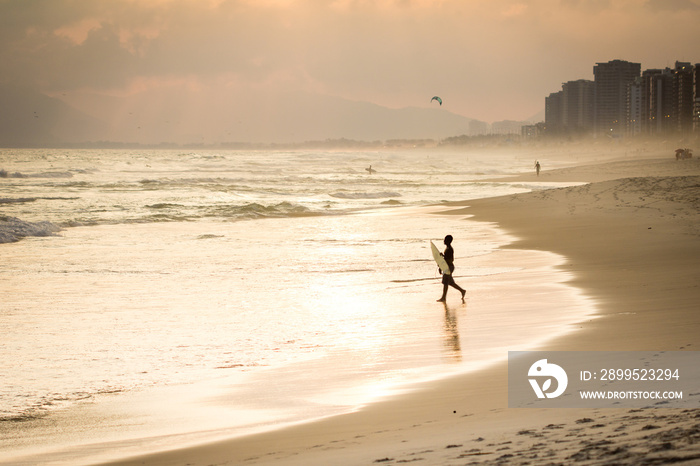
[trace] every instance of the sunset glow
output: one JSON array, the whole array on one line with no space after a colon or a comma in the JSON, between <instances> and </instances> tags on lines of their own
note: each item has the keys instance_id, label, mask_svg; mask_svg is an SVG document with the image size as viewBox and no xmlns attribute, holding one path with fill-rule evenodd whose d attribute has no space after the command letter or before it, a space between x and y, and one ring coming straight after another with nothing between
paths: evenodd
<instances>
[{"instance_id":1,"label":"sunset glow","mask_svg":"<svg viewBox=\"0 0 700 466\"><path fill-rule=\"evenodd\" d=\"M212 0L206 2L164 0L144 2L113 0L101 2L0 2L0 11L7 24L0 38L0 59L3 64L2 83L24 85L55 96L94 115L100 95L131 94L139 82L197 81L213 101L202 104L216 114L216 102L236 103L235 95L296 90L396 108L427 107L429 96L439 92L445 99L445 111L489 122L504 119L523 120L542 111L546 95L571 79L590 79L594 63L617 59L641 62L645 68L665 67L677 60L693 60L697 44L694 35L700 16L699 0L621 0L586 2L572 0L492 1L425 0L372 2L353 0L315 1L289 0L243 1ZM189 85L171 91L170 100L186 102ZM92 100L72 101L72 93L88 91L97 94ZM146 102L154 96L144 90L138 101Z\"/></svg>"}]
</instances>

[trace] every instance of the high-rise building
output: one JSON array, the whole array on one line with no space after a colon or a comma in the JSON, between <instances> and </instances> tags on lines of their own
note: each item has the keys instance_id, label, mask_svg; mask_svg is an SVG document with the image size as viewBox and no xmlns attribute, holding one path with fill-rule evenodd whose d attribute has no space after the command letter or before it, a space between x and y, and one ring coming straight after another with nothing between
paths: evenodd
<instances>
[{"instance_id":1,"label":"high-rise building","mask_svg":"<svg viewBox=\"0 0 700 466\"><path fill-rule=\"evenodd\" d=\"M594 118L594 81L580 79L564 83L561 91L549 95L545 100L545 125L547 134L570 135L579 135L589 133L593 130Z\"/></svg>"},{"instance_id":2,"label":"high-rise building","mask_svg":"<svg viewBox=\"0 0 700 466\"><path fill-rule=\"evenodd\" d=\"M643 106L644 116L643 129L646 134L653 135L665 134L673 130L674 126L673 115L675 114L676 100L674 97L674 72L669 67L663 70L657 69L645 70L642 76L643 84Z\"/></svg>"},{"instance_id":3,"label":"high-rise building","mask_svg":"<svg viewBox=\"0 0 700 466\"><path fill-rule=\"evenodd\" d=\"M700 63L694 65L692 72L693 76L693 92L694 98L692 120L693 118L693 131L696 135L700 134Z\"/></svg>"},{"instance_id":4,"label":"high-rise building","mask_svg":"<svg viewBox=\"0 0 700 466\"><path fill-rule=\"evenodd\" d=\"M545 133L552 135L580 135L588 133L592 128L594 134L599 137L603 135L614 137L642 134L664 136L671 135L686 136L691 133L700 134L700 63L693 65L688 62L676 62L674 68L648 69L641 73L641 64L618 60L598 64L593 67L595 81L580 80L564 83L561 91L549 95L545 100Z\"/></svg>"},{"instance_id":5,"label":"high-rise building","mask_svg":"<svg viewBox=\"0 0 700 466\"><path fill-rule=\"evenodd\" d=\"M627 128L626 135L633 136L642 133L643 115L643 84L642 77L637 77L634 82L629 85L627 95L627 101L626 110L627 108L626 120Z\"/></svg>"},{"instance_id":6,"label":"high-rise building","mask_svg":"<svg viewBox=\"0 0 700 466\"><path fill-rule=\"evenodd\" d=\"M693 75L691 63L687 62L677 62L674 69L674 95L676 103L672 117L675 131L683 135L691 132L693 124L693 106L694 102L693 83Z\"/></svg>"},{"instance_id":7,"label":"high-rise building","mask_svg":"<svg viewBox=\"0 0 700 466\"><path fill-rule=\"evenodd\" d=\"M629 85L634 82L635 78L639 77L641 72L641 64L618 60L614 60L606 63L598 63L594 66L595 90L595 133L599 136L605 135L616 136L623 134L626 128L627 100L627 93Z\"/></svg>"},{"instance_id":8,"label":"high-rise building","mask_svg":"<svg viewBox=\"0 0 700 466\"><path fill-rule=\"evenodd\" d=\"M551 94L545 98L545 125L547 133L553 135L560 134L562 131L563 111L562 113L563 105L563 91L559 91Z\"/></svg>"},{"instance_id":9,"label":"high-rise building","mask_svg":"<svg viewBox=\"0 0 700 466\"><path fill-rule=\"evenodd\" d=\"M572 134L576 133L580 134L592 131L594 123L594 81L581 79L576 81L571 81L563 84L562 89L562 123L567 133Z\"/></svg>"},{"instance_id":10,"label":"high-rise building","mask_svg":"<svg viewBox=\"0 0 700 466\"><path fill-rule=\"evenodd\" d=\"M656 76L661 75L662 70L658 69L647 69L642 74L642 131L646 134L654 134L656 131L656 122L657 116L654 110L657 104L655 103L656 99L653 93L654 83Z\"/></svg>"}]
</instances>

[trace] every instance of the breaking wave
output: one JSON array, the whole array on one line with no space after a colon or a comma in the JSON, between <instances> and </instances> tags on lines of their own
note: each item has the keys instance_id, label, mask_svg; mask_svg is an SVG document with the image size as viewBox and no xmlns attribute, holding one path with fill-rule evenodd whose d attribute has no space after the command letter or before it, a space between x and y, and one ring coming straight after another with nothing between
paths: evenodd
<instances>
[{"instance_id":1,"label":"breaking wave","mask_svg":"<svg viewBox=\"0 0 700 466\"><path fill-rule=\"evenodd\" d=\"M70 178L74 176L72 172L67 171L57 172L45 172L33 174L25 174L18 172L10 173L3 169L0 169L0 178Z\"/></svg>"},{"instance_id":2,"label":"breaking wave","mask_svg":"<svg viewBox=\"0 0 700 466\"><path fill-rule=\"evenodd\" d=\"M37 198L0 198L0 204L15 204L33 202L37 200Z\"/></svg>"},{"instance_id":3,"label":"breaking wave","mask_svg":"<svg viewBox=\"0 0 700 466\"><path fill-rule=\"evenodd\" d=\"M48 221L34 222L27 222L15 217L0 216L0 243L7 243L16 242L25 237L32 236L40 237L53 236L56 232L61 231L60 227Z\"/></svg>"},{"instance_id":4,"label":"breaking wave","mask_svg":"<svg viewBox=\"0 0 700 466\"><path fill-rule=\"evenodd\" d=\"M401 193L384 191L382 192L352 192L340 191L335 193L331 193L330 196L337 198L344 199L378 199L400 197Z\"/></svg>"},{"instance_id":5,"label":"breaking wave","mask_svg":"<svg viewBox=\"0 0 700 466\"><path fill-rule=\"evenodd\" d=\"M283 217L316 214L307 207L289 202L285 202L269 205L253 202L240 205L233 205L229 204L189 206L175 203L159 203L145 206L148 210L158 212L146 217L148 219L157 219L161 221L173 216L179 220L185 219L192 220L217 217L227 219L246 219L272 217Z\"/></svg>"},{"instance_id":6,"label":"breaking wave","mask_svg":"<svg viewBox=\"0 0 700 466\"><path fill-rule=\"evenodd\" d=\"M257 203L249 203L241 205L198 205L190 206L174 203L158 203L144 206L145 212L140 215L117 219L102 219L95 217L74 218L60 224L64 227L73 227L92 226L110 224L133 224L179 222L193 222L205 219L219 219L225 221L242 221L256 219L323 215L327 213L314 211L304 206L287 202L283 202L267 206Z\"/></svg>"},{"instance_id":7,"label":"breaking wave","mask_svg":"<svg viewBox=\"0 0 700 466\"><path fill-rule=\"evenodd\" d=\"M272 217L286 217L308 215L315 215L310 209L304 206L287 202L283 202L276 204L267 206L257 203L250 203L242 205L225 206L221 206L211 209L210 215L236 219L248 219Z\"/></svg>"},{"instance_id":8,"label":"breaking wave","mask_svg":"<svg viewBox=\"0 0 700 466\"><path fill-rule=\"evenodd\" d=\"M27 405L24 409L16 411L0 411L0 422L25 422L44 417L54 410L69 406L74 402L94 399L96 395L120 393L126 391L128 387L111 387L107 386L103 387L63 394L57 393L46 395L34 395L26 397Z\"/></svg>"}]
</instances>

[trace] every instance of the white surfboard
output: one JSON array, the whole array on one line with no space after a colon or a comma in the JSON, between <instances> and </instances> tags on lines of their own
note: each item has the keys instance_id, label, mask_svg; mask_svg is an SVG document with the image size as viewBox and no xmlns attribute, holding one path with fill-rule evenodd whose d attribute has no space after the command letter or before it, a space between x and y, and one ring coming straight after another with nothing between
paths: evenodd
<instances>
[{"instance_id":1,"label":"white surfboard","mask_svg":"<svg viewBox=\"0 0 700 466\"><path fill-rule=\"evenodd\" d=\"M434 259L438 266L444 274L450 275L450 270L448 265L444 258L440 253L438 249L431 240L430 242L432 254Z\"/></svg>"}]
</instances>

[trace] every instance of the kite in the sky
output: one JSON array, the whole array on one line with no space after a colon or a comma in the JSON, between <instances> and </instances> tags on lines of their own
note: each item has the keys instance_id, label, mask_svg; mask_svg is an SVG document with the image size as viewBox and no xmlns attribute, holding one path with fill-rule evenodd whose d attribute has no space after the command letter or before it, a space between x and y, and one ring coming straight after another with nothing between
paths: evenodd
<instances>
[{"instance_id":1,"label":"kite in the sky","mask_svg":"<svg viewBox=\"0 0 700 466\"><path fill-rule=\"evenodd\" d=\"M431 103L433 100L437 100L439 103L441 107L442 104L442 99L440 97L436 96L435 96L431 99Z\"/></svg>"}]
</instances>

